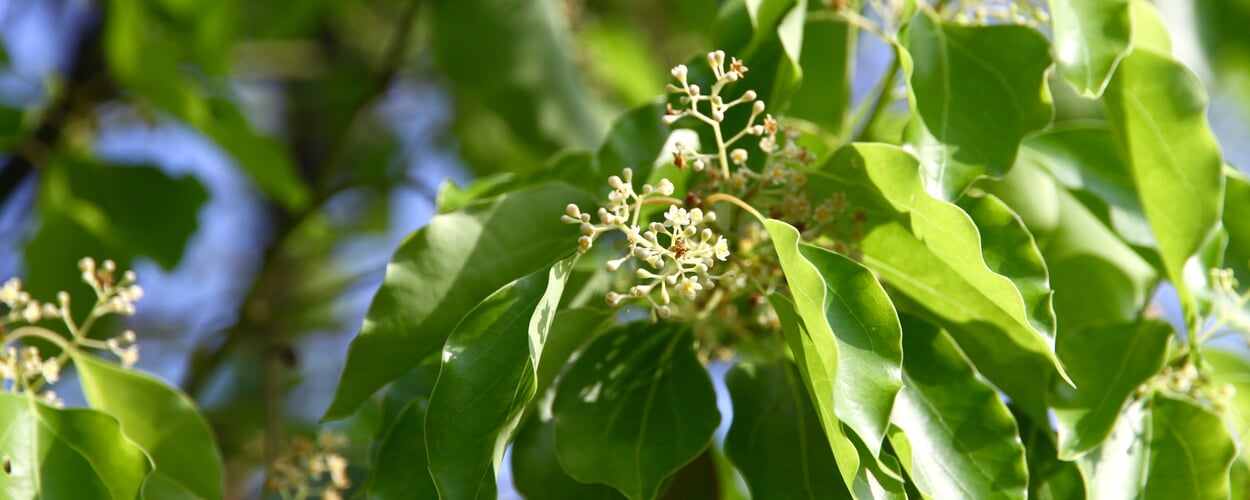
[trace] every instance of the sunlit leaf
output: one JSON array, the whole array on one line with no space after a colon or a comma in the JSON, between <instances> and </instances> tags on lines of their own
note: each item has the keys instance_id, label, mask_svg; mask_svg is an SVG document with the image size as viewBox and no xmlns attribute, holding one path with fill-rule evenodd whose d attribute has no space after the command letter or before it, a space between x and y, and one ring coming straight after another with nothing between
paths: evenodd
<instances>
[{"instance_id":1,"label":"sunlit leaf","mask_svg":"<svg viewBox=\"0 0 1250 500\"><path fill-rule=\"evenodd\" d=\"M1061 75L1083 95L1092 99L1101 95L1119 59L1128 51L1131 40L1131 29L1129 13L1130 0L1109 0L1095 1L1073 0L1050 0L1056 62Z\"/></svg>"},{"instance_id":2,"label":"sunlit leaf","mask_svg":"<svg viewBox=\"0 0 1250 500\"><path fill-rule=\"evenodd\" d=\"M1103 98L1113 127L1113 134L1129 166L1147 219L1153 230L1167 276L1176 288L1186 312L1187 324L1194 324L1196 301L1184 278L1185 265L1216 228L1223 203L1222 161L1219 147L1206 121L1207 98L1200 81L1184 66L1166 56L1146 50L1136 50L1122 60Z\"/></svg>"},{"instance_id":3,"label":"sunlit leaf","mask_svg":"<svg viewBox=\"0 0 1250 500\"><path fill-rule=\"evenodd\" d=\"M221 498L224 490L224 471L214 434L207 421L187 395L145 374L126 369L79 351L73 357L86 398L91 407L102 411L119 420L123 434L145 451L155 469L149 483L155 480L164 484L164 495L176 491L182 495L201 498ZM145 488L148 497L154 496Z\"/></svg>"},{"instance_id":4,"label":"sunlit leaf","mask_svg":"<svg viewBox=\"0 0 1250 500\"><path fill-rule=\"evenodd\" d=\"M1059 456L1066 460L1071 460L1098 446L1111 432L1116 419L1128 398L1142 383L1162 369L1173 329L1169 324L1159 321L1093 327L1059 337L1056 348L1077 387L1058 385L1050 398L1055 414L1059 440Z\"/></svg>"},{"instance_id":5,"label":"sunlit leaf","mask_svg":"<svg viewBox=\"0 0 1250 500\"><path fill-rule=\"evenodd\" d=\"M898 53L913 96L913 107L917 114L908 126L907 139L922 160L925 188L933 196L947 200L957 199L973 180L982 176L1000 177L1013 165L1021 140L1031 132L1045 127L1051 120L1053 111L1045 74L1051 64L1049 44L1041 34L1029 27L1016 25L968 26L943 22L934 11L921 8L903 36L905 50Z\"/></svg>"},{"instance_id":6,"label":"sunlit leaf","mask_svg":"<svg viewBox=\"0 0 1250 500\"><path fill-rule=\"evenodd\" d=\"M100 411L83 409L58 409L37 402L27 396L0 391L0 421L4 422L4 430L0 434L0 460L4 468L0 475L0 496L13 499L75 499L88 498L130 500L138 497L145 478L151 469L151 465L141 449L124 436L117 420Z\"/></svg>"}]
</instances>

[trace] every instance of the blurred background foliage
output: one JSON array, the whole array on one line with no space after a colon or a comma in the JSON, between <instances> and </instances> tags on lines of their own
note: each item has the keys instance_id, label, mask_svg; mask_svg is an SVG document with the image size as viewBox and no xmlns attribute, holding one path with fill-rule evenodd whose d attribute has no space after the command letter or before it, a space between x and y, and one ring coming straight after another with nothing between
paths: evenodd
<instances>
[{"instance_id":1,"label":"blurred background foliage","mask_svg":"<svg viewBox=\"0 0 1250 500\"><path fill-rule=\"evenodd\" d=\"M434 213L440 184L500 174L522 176L539 172L556 152L598 150L613 121L631 110L640 125L653 126L669 67L710 49L742 50L750 36L732 22L750 0L2 0L0 12L0 275L26 277L31 292L42 298L79 286L75 262L84 255L135 267L149 293L132 322L145 341L141 367L179 385L205 407L227 461L230 496L254 496L263 466L293 434L312 435L332 393L347 349L393 248ZM1213 95L1212 120L1229 162L1245 168L1250 159L1250 49L1244 27L1250 24L1250 0L1161 0L1158 5L1174 36L1176 54L1199 72ZM851 102L859 107L886 68L880 42L861 36ZM368 406L352 419L334 424L357 444L353 463L366 464L367 442L385 415ZM897 137L907 110L891 106L865 130L830 139ZM1056 85L1060 121L1087 118L1088 106ZM629 153L606 144L596 161L629 162ZM797 108L788 111L794 117L839 115ZM566 155L558 158L575 167L588 159ZM808 27L813 37L839 35Z\"/></svg>"}]
</instances>

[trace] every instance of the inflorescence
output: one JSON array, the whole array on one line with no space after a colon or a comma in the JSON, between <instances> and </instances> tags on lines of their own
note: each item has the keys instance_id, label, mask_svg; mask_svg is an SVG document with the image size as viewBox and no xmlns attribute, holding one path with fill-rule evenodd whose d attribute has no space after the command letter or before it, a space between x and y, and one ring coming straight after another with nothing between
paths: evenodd
<instances>
[{"instance_id":1,"label":"inflorescence","mask_svg":"<svg viewBox=\"0 0 1250 500\"><path fill-rule=\"evenodd\" d=\"M138 361L139 355L136 334L128 330L117 336L104 341L88 338L91 328L99 319L112 314L127 316L135 314L135 302L143 297L143 289L136 283L137 277L133 271L124 271L118 279L115 263L106 259L98 269L93 258L84 258L79 263L82 278L95 292L96 300L87 317L81 323L75 322L71 309L71 296L65 291L58 292L56 303L39 302L22 288L22 280L13 277L0 286L0 303L8 312L0 316L0 346L4 346L0 356L0 381L13 393L28 393L49 404L62 407L62 402L52 390L39 392L46 385L56 383L71 353L80 348L107 350L116 355L123 366L130 368ZM61 351L57 356L45 357L35 345L15 345L22 339L40 339L56 346ZM61 319L70 335L68 339L56 332L39 324L45 321Z\"/></svg>"}]
</instances>

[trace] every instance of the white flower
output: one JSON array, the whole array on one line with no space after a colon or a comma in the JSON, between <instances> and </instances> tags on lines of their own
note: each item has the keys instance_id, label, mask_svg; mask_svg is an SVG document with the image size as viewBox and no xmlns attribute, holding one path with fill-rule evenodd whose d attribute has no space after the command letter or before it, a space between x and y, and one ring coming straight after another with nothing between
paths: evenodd
<instances>
[{"instance_id":1,"label":"white flower","mask_svg":"<svg viewBox=\"0 0 1250 500\"><path fill-rule=\"evenodd\" d=\"M689 300L694 300L698 292L702 290L703 286L694 278L690 277L686 277L678 286L678 291Z\"/></svg>"},{"instance_id":2,"label":"white flower","mask_svg":"<svg viewBox=\"0 0 1250 500\"><path fill-rule=\"evenodd\" d=\"M741 148L733 149L730 154L730 158L733 163L737 165L741 165L745 163L748 159L748 155L747 151Z\"/></svg>"},{"instance_id":3,"label":"white flower","mask_svg":"<svg viewBox=\"0 0 1250 500\"><path fill-rule=\"evenodd\" d=\"M675 187L671 181L666 178L662 178L658 183L655 190L664 196L672 196L675 191Z\"/></svg>"},{"instance_id":4,"label":"white flower","mask_svg":"<svg viewBox=\"0 0 1250 500\"><path fill-rule=\"evenodd\" d=\"M685 209L675 206L670 206L669 210L663 215L670 226L678 228L690 224L690 219L689 214Z\"/></svg>"},{"instance_id":5,"label":"white flower","mask_svg":"<svg viewBox=\"0 0 1250 500\"><path fill-rule=\"evenodd\" d=\"M719 236L717 241L713 247L716 258L722 261L726 260L730 254L728 246L728 242L723 236Z\"/></svg>"}]
</instances>

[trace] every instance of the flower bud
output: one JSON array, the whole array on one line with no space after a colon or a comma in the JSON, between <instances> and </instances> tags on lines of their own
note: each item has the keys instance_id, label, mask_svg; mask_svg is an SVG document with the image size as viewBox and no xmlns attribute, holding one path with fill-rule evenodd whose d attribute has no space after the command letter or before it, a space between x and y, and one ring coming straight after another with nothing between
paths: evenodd
<instances>
[{"instance_id":1,"label":"flower bud","mask_svg":"<svg viewBox=\"0 0 1250 500\"><path fill-rule=\"evenodd\" d=\"M741 99L746 102L753 101L757 99L757 95L756 91L752 90L748 90L742 95Z\"/></svg>"},{"instance_id":2,"label":"flower bud","mask_svg":"<svg viewBox=\"0 0 1250 500\"><path fill-rule=\"evenodd\" d=\"M688 73L688 68L684 64L680 64L672 68L671 73L673 77L679 81L684 83L686 81Z\"/></svg>"},{"instance_id":3,"label":"flower bud","mask_svg":"<svg viewBox=\"0 0 1250 500\"><path fill-rule=\"evenodd\" d=\"M765 111L765 103L762 101L756 101L753 105L752 112L755 114L759 114Z\"/></svg>"}]
</instances>

